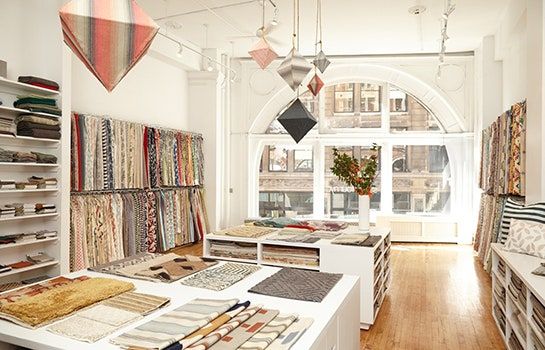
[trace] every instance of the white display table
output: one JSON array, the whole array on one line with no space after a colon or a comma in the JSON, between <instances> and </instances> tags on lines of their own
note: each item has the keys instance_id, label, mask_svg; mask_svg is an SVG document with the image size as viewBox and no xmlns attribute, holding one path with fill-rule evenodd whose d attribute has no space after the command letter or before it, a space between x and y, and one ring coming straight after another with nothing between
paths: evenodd
<instances>
[{"instance_id":1,"label":"white display table","mask_svg":"<svg viewBox=\"0 0 545 350\"><path fill-rule=\"evenodd\" d=\"M322 239L315 243L296 243L266 239L276 233L256 238L249 238L210 234L204 235L203 256L218 259L237 261L273 266L285 266L358 276L360 277L360 328L368 329L375 321L387 291L391 283L390 253L391 249L390 230L382 228L371 228L370 235L378 235L383 238L373 247L352 246L332 244L330 240ZM319 266L306 266L275 263L262 259L263 246L277 246L311 248L319 250ZM257 260L227 258L212 255L210 251L210 244L214 241L241 242L255 244L257 252ZM351 226L341 232L348 234L358 232L356 226Z\"/></svg>"},{"instance_id":2,"label":"white display table","mask_svg":"<svg viewBox=\"0 0 545 350\"><path fill-rule=\"evenodd\" d=\"M33 330L22 327L6 321L0 321L0 349L11 349L13 344L33 349L42 350L58 349L77 350L98 349L102 350L119 349L119 347L109 343L110 339L136 326L184 304L196 298L207 298L224 299L237 298L242 301L250 300L252 304L263 304L266 308L277 309L284 313L296 313L303 317L310 317L314 319L314 323L294 346L292 350L354 350L359 349L359 328L358 311L359 298L358 277L352 276L344 276L321 303L305 302L258 295L246 291L262 280L278 271L276 267L265 267L240 282L220 292L184 286L177 282L169 284L148 282L86 271L71 274L67 277L76 277L81 275L107 277L132 282L136 287L137 292L147 293L171 298L171 303L167 306L124 328L102 340L92 344L77 341L48 332L45 327Z\"/></svg>"}]
</instances>

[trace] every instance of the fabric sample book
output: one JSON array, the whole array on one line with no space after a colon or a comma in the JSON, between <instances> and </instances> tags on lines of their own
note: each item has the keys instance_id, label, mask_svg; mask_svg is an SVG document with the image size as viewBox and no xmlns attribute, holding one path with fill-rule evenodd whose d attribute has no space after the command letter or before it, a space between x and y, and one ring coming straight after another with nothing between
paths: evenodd
<instances>
[{"instance_id":1,"label":"fabric sample book","mask_svg":"<svg viewBox=\"0 0 545 350\"><path fill-rule=\"evenodd\" d=\"M283 298L306 301L317 302L321 302L342 277L342 274L327 273L305 270L284 268L262 281L250 289L249 292L254 293Z\"/></svg>"},{"instance_id":2,"label":"fabric sample book","mask_svg":"<svg viewBox=\"0 0 545 350\"><path fill-rule=\"evenodd\" d=\"M261 269L260 266L248 264L227 263L216 268L208 269L197 273L181 281L182 284L187 286L207 289L219 291L227 288L242 280L253 273Z\"/></svg>"}]
</instances>

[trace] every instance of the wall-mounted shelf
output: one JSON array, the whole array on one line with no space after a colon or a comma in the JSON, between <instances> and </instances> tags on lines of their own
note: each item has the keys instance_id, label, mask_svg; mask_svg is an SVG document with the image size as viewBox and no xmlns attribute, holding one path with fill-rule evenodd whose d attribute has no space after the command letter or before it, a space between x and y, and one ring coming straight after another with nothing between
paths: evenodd
<instances>
[{"instance_id":1,"label":"wall-mounted shelf","mask_svg":"<svg viewBox=\"0 0 545 350\"><path fill-rule=\"evenodd\" d=\"M0 245L0 250L8 249L16 247L39 244L51 242L59 240L58 239L58 237L54 237L50 238L40 239L26 241L22 242L7 244Z\"/></svg>"},{"instance_id":2,"label":"wall-mounted shelf","mask_svg":"<svg viewBox=\"0 0 545 350\"><path fill-rule=\"evenodd\" d=\"M59 96L60 92L23 83L3 78L0 78L0 92L17 95L18 94L25 93L34 94L42 96Z\"/></svg>"},{"instance_id":3,"label":"wall-mounted shelf","mask_svg":"<svg viewBox=\"0 0 545 350\"><path fill-rule=\"evenodd\" d=\"M13 166L20 167L45 167L54 168L60 166L57 164L52 164L38 163L34 163L14 162L0 162L0 166L8 166L15 167Z\"/></svg>"},{"instance_id":4,"label":"wall-mounted shelf","mask_svg":"<svg viewBox=\"0 0 545 350\"><path fill-rule=\"evenodd\" d=\"M13 275L34 270L48 267L56 265L60 262L55 260L53 261L52 261L40 264L37 264L23 268L17 269L13 269L10 271L4 273L0 273L0 278L2 278Z\"/></svg>"},{"instance_id":5,"label":"wall-mounted shelf","mask_svg":"<svg viewBox=\"0 0 545 350\"><path fill-rule=\"evenodd\" d=\"M14 136L10 135L0 134L0 141L2 141L2 139L7 139L4 141L19 141L27 143L42 143L55 144L59 144L61 140L42 138L37 138L26 136Z\"/></svg>"},{"instance_id":6,"label":"wall-mounted shelf","mask_svg":"<svg viewBox=\"0 0 545 350\"><path fill-rule=\"evenodd\" d=\"M55 217L59 215L58 213L50 213L46 214L39 214L27 215L11 217L0 217L0 222L14 221L21 220L28 220L40 218L48 218Z\"/></svg>"},{"instance_id":7,"label":"wall-mounted shelf","mask_svg":"<svg viewBox=\"0 0 545 350\"><path fill-rule=\"evenodd\" d=\"M0 189L0 195L11 194L25 194L46 193L53 193L58 192L58 188L53 188L49 189L37 189L19 190L15 189L9 190L4 190Z\"/></svg>"}]
</instances>

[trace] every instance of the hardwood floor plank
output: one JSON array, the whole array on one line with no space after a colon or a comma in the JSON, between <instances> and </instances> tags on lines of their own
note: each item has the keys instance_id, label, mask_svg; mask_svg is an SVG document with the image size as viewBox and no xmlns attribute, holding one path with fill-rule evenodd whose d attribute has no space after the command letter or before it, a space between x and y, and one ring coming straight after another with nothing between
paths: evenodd
<instances>
[{"instance_id":1,"label":"hardwood floor plank","mask_svg":"<svg viewBox=\"0 0 545 350\"><path fill-rule=\"evenodd\" d=\"M429 350L444 349L461 350L491 350L506 349L491 314L491 279L476 259L470 246L439 244L393 244L392 249L392 282L376 323L370 330L360 332L360 348L367 350ZM174 253L183 254L202 255L202 243L173 249Z\"/></svg>"}]
</instances>

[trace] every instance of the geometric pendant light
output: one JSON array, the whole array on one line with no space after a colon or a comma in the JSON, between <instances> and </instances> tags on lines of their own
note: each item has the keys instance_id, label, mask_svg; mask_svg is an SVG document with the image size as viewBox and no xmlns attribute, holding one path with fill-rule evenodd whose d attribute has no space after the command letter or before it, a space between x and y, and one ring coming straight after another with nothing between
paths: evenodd
<instances>
[{"instance_id":1,"label":"geometric pendant light","mask_svg":"<svg viewBox=\"0 0 545 350\"><path fill-rule=\"evenodd\" d=\"M317 37L315 49L316 48L315 54L317 52L318 44L320 47L320 52L316 54L314 59L312 63L313 63L317 69L319 69L323 74L327 68L331 63L323 51L322 46L323 48L322 33L322 25L321 4L321 0L317 0L317 6L316 29L316 39Z\"/></svg>"},{"instance_id":2,"label":"geometric pendant light","mask_svg":"<svg viewBox=\"0 0 545 350\"><path fill-rule=\"evenodd\" d=\"M315 96L317 96L321 89L323 88L324 84L324 83L317 73L315 73L315 74L307 86L307 87L311 93Z\"/></svg>"},{"instance_id":3,"label":"geometric pendant light","mask_svg":"<svg viewBox=\"0 0 545 350\"><path fill-rule=\"evenodd\" d=\"M273 61L279 56L272 48L268 42L265 37L267 32L265 25L265 6L266 2L263 0L262 7L262 25L257 32L260 39L249 51L250 56L255 60L262 69L266 69L272 61ZM258 34L261 33L261 35Z\"/></svg>"},{"instance_id":4,"label":"geometric pendant light","mask_svg":"<svg viewBox=\"0 0 545 350\"><path fill-rule=\"evenodd\" d=\"M73 0L62 7L59 12L65 42L77 56L104 86L110 93L115 87L146 53L158 31L159 27L138 5L135 0Z\"/></svg>"},{"instance_id":5,"label":"geometric pendant light","mask_svg":"<svg viewBox=\"0 0 545 350\"><path fill-rule=\"evenodd\" d=\"M312 71L312 65L293 47L292 49L283 62L282 62L277 70L278 73L295 92L298 88L308 74L311 69Z\"/></svg>"},{"instance_id":6,"label":"geometric pendant light","mask_svg":"<svg viewBox=\"0 0 545 350\"><path fill-rule=\"evenodd\" d=\"M313 116L297 97L288 108L277 119L295 141L297 143L318 123Z\"/></svg>"},{"instance_id":7,"label":"geometric pendant light","mask_svg":"<svg viewBox=\"0 0 545 350\"><path fill-rule=\"evenodd\" d=\"M328 59L325 54L321 49L320 51L315 57L312 63L323 73L324 73L327 68L330 64L331 63ZM320 44L321 46L321 41Z\"/></svg>"}]
</instances>

